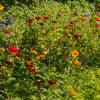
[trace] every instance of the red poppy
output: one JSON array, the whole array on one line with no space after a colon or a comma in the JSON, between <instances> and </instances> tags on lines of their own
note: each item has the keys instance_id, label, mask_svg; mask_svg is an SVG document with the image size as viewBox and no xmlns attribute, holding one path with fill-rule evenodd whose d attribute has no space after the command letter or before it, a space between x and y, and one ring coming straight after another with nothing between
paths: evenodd
<instances>
[{"instance_id":1,"label":"red poppy","mask_svg":"<svg viewBox=\"0 0 100 100\"><path fill-rule=\"evenodd\" d=\"M35 19L37 20L41 20L41 16L36 16Z\"/></svg>"},{"instance_id":2,"label":"red poppy","mask_svg":"<svg viewBox=\"0 0 100 100\"><path fill-rule=\"evenodd\" d=\"M79 40L81 37L81 35L80 34L76 34L75 36L74 34L75 39Z\"/></svg>"},{"instance_id":3,"label":"red poppy","mask_svg":"<svg viewBox=\"0 0 100 100\"><path fill-rule=\"evenodd\" d=\"M17 54L19 51L19 49L12 45L10 45L7 47L9 52L15 54Z\"/></svg>"},{"instance_id":4,"label":"red poppy","mask_svg":"<svg viewBox=\"0 0 100 100\"><path fill-rule=\"evenodd\" d=\"M33 22L33 20L32 19L28 19L27 22L28 24L32 24Z\"/></svg>"},{"instance_id":5,"label":"red poppy","mask_svg":"<svg viewBox=\"0 0 100 100\"><path fill-rule=\"evenodd\" d=\"M46 20L48 20L48 16L46 16L42 17Z\"/></svg>"}]
</instances>

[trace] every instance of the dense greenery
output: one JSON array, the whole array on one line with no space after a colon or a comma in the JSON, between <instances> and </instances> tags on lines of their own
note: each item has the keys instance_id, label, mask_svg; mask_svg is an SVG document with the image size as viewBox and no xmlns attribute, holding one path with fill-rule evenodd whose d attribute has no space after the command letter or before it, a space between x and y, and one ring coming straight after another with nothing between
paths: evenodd
<instances>
[{"instance_id":1,"label":"dense greenery","mask_svg":"<svg viewBox=\"0 0 100 100\"><path fill-rule=\"evenodd\" d=\"M2 0L0 7L0 100L99 100L100 98L100 5L98 2L90 3L84 0L74 0L72 1L68 0L67 3L62 3L58 1L50 0L51 1L43 0L45 1L37 0L32 1L30 0L27 1L23 0L13 0L12 5L10 0Z\"/></svg>"}]
</instances>

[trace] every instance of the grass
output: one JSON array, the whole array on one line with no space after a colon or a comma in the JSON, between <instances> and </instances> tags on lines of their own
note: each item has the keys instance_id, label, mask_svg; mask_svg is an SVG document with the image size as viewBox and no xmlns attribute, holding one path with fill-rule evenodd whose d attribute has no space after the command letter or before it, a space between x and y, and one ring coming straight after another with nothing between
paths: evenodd
<instances>
[{"instance_id":1,"label":"grass","mask_svg":"<svg viewBox=\"0 0 100 100\"><path fill-rule=\"evenodd\" d=\"M1 22L0 23L0 70L0 99L5 100L5 99L10 100L100 100L100 67L99 69L100 63L100 35L99 37L100 31L100 25L97 26L98 21L100 21L100 13L98 15L94 5L84 1L80 3L76 1L72 2L68 2L67 4L63 4L59 2L53 1L52 2L48 1L41 4L36 7L32 5L32 6L28 7L25 5L17 6L19 5L13 6L8 7L4 12L0 12L1 16L0 17Z\"/></svg>"}]
</instances>

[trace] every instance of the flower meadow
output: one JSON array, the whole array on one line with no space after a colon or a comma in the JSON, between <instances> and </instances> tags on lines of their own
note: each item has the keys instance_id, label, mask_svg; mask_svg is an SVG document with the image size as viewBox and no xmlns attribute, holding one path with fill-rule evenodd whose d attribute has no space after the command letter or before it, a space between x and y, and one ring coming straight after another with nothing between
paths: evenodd
<instances>
[{"instance_id":1,"label":"flower meadow","mask_svg":"<svg viewBox=\"0 0 100 100\"><path fill-rule=\"evenodd\" d=\"M50 1L49 0L36 5L31 4L30 6L23 4L18 4L7 6L3 3L0 4L0 100L100 100L100 3L89 3L84 0L80 3L79 1L69 1L65 3L58 2L54 0Z\"/></svg>"}]
</instances>

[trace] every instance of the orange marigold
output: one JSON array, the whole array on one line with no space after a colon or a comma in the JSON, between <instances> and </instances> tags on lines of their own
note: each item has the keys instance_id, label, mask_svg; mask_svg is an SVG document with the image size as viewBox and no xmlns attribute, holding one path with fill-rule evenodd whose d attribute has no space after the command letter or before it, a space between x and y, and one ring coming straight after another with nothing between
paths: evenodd
<instances>
[{"instance_id":1,"label":"orange marigold","mask_svg":"<svg viewBox=\"0 0 100 100\"><path fill-rule=\"evenodd\" d=\"M70 96L77 96L77 91L73 89L70 94L72 95Z\"/></svg>"},{"instance_id":2,"label":"orange marigold","mask_svg":"<svg viewBox=\"0 0 100 100\"><path fill-rule=\"evenodd\" d=\"M77 58L75 57L79 56L79 51L75 49L75 50L72 51L72 57Z\"/></svg>"},{"instance_id":3,"label":"orange marigold","mask_svg":"<svg viewBox=\"0 0 100 100\"><path fill-rule=\"evenodd\" d=\"M74 63L76 66L80 66L81 62L77 60L75 60Z\"/></svg>"},{"instance_id":4,"label":"orange marigold","mask_svg":"<svg viewBox=\"0 0 100 100\"><path fill-rule=\"evenodd\" d=\"M100 21L100 17L96 17L96 21Z\"/></svg>"},{"instance_id":5,"label":"orange marigold","mask_svg":"<svg viewBox=\"0 0 100 100\"><path fill-rule=\"evenodd\" d=\"M39 58L45 60L46 56L45 54L42 54L38 57L41 57Z\"/></svg>"},{"instance_id":6,"label":"orange marigold","mask_svg":"<svg viewBox=\"0 0 100 100\"><path fill-rule=\"evenodd\" d=\"M33 54L37 54L38 53L37 50L31 50L30 52Z\"/></svg>"}]
</instances>

